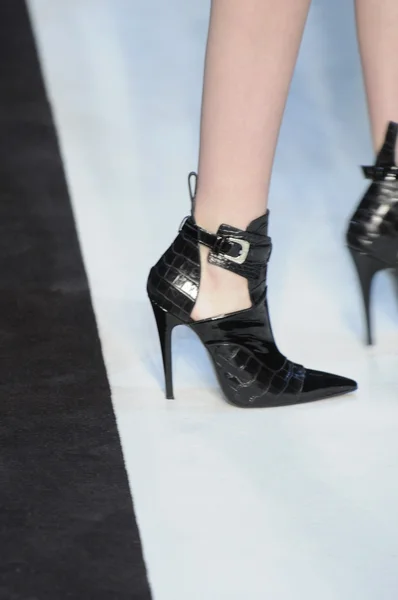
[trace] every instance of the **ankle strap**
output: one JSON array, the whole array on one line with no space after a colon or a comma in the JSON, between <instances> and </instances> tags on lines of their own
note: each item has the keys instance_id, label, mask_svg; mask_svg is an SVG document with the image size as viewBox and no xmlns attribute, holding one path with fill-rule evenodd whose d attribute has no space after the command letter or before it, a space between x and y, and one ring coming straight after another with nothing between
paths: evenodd
<instances>
[{"instance_id":1,"label":"ankle strap","mask_svg":"<svg viewBox=\"0 0 398 600\"><path fill-rule=\"evenodd\" d=\"M185 219L180 229L182 236L189 239L194 245L203 244L210 249L208 262L246 278L249 282L249 292L254 294L254 290L265 280L267 265L272 249L272 243L267 234L268 213L250 223L248 230L241 230L224 224L220 226L216 234L211 233L198 226L192 217Z\"/></svg>"},{"instance_id":2,"label":"ankle strap","mask_svg":"<svg viewBox=\"0 0 398 600\"><path fill-rule=\"evenodd\" d=\"M365 178L375 181L394 180L398 180L398 167L394 165L382 166L375 165L373 166L363 166L362 168Z\"/></svg>"},{"instance_id":3,"label":"ankle strap","mask_svg":"<svg viewBox=\"0 0 398 600\"><path fill-rule=\"evenodd\" d=\"M251 247L251 243L248 239L238 238L232 235L219 233L214 234L197 225L192 218L187 217L180 227L180 231L184 229L185 234L193 241L201 244L209 248L212 253L234 263L241 265L246 261Z\"/></svg>"}]
</instances>

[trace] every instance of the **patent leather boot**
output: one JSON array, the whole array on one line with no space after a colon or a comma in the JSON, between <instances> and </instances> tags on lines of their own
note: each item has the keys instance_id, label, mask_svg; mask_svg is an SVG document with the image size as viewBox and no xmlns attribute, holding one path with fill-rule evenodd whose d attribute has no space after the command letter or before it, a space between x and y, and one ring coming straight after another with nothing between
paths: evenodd
<instances>
[{"instance_id":1,"label":"patent leather boot","mask_svg":"<svg viewBox=\"0 0 398 600\"><path fill-rule=\"evenodd\" d=\"M352 379L308 369L287 359L278 349L273 336L268 310L266 288L266 270L271 251L271 239L267 236L268 213L251 222L245 231L224 224L214 234L199 227L192 216L185 219L174 241L151 270L149 275L147 289L157 323L162 352L166 384L166 398L173 398L172 365L172 332L175 326L184 325L190 327L197 335L205 346L213 363L222 392L228 401L240 407L271 407L304 403L352 392L358 387ZM199 247L201 243L211 249L208 258L210 263L238 274L247 279L252 305L250 309L194 322L191 316L199 290L201 271Z\"/></svg>"},{"instance_id":2,"label":"patent leather boot","mask_svg":"<svg viewBox=\"0 0 398 600\"><path fill-rule=\"evenodd\" d=\"M350 221L346 236L348 247L356 269L362 294L366 324L366 340L368 345L373 343L371 316L371 291L373 278L377 272L387 269L392 269L397 273L398 265L398 169L395 163L395 149L398 131L398 125L390 121L387 130L384 143L378 155L374 166L362 167L365 176L371 183L356 209Z\"/></svg>"}]
</instances>

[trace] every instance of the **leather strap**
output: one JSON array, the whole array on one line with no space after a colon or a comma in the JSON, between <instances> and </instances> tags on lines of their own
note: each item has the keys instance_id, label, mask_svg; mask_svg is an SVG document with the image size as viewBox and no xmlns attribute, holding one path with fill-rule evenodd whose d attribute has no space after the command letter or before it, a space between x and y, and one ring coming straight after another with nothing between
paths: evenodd
<instances>
[{"instance_id":1,"label":"leather strap","mask_svg":"<svg viewBox=\"0 0 398 600\"><path fill-rule=\"evenodd\" d=\"M199 243L207 247L215 254L221 254L227 257L238 258L242 252L242 248L241 244L229 240L229 236L218 234L214 234L197 225L192 219L188 218L183 223L184 231L194 242Z\"/></svg>"},{"instance_id":2,"label":"leather strap","mask_svg":"<svg viewBox=\"0 0 398 600\"><path fill-rule=\"evenodd\" d=\"M376 166L363 166L362 168L365 178L375 181L392 180L398 180L398 167L394 165L382 166L374 165Z\"/></svg>"}]
</instances>

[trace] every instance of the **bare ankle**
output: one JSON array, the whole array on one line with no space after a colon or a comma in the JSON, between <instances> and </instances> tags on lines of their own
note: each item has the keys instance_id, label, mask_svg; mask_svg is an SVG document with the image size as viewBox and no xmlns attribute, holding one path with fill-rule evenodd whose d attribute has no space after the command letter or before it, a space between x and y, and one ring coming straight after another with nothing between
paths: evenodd
<instances>
[{"instance_id":1,"label":"bare ankle","mask_svg":"<svg viewBox=\"0 0 398 600\"><path fill-rule=\"evenodd\" d=\"M225 207L228 203L226 201L222 202L214 198L199 196L196 199L194 219L197 225L213 233L217 232L220 225L226 224L239 229L245 230L252 220L264 214L264 206L258 213L252 214L245 210L245 205L242 206L242 202L237 202L234 198L230 198L229 206L229 210L217 211L217 206Z\"/></svg>"},{"instance_id":2,"label":"bare ankle","mask_svg":"<svg viewBox=\"0 0 398 600\"><path fill-rule=\"evenodd\" d=\"M196 320L213 317L249 308L251 303L247 280L240 276L208 262L209 249L200 245L201 263L201 272L199 292L197 300L191 316Z\"/></svg>"}]
</instances>

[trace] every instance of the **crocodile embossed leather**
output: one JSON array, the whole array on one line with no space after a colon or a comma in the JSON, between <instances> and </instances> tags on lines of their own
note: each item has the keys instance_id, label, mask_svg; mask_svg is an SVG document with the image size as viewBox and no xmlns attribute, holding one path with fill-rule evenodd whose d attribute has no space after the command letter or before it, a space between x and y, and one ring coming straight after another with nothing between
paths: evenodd
<instances>
[{"instance_id":1,"label":"crocodile embossed leather","mask_svg":"<svg viewBox=\"0 0 398 600\"><path fill-rule=\"evenodd\" d=\"M356 383L347 378L307 369L287 359L277 348L271 327L266 296L266 270L272 247L271 240L267 235L268 213L251 222L245 231L223 224L215 234L199 228L192 216L185 219L174 241L151 270L148 279L147 290L154 312L158 328L164 365L167 397L173 398L171 347L171 336L173 328L179 325L189 326L204 344L214 365L221 389L229 402L241 407L268 407L304 403L350 392L356 389ZM191 315L198 293L201 273L199 250L200 243L210 248L208 262L247 278L252 305L251 309L200 321L192 320Z\"/></svg>"},{"instance_id":2,"label":"crocodile embossed leather","mask_svg":"<svg viewBox=\"0 0 398 600\"><path fill-rule=\"evenodd\" d=\"M398 131L397 123L389 122L384 143L378 155L374 166L362 167L365 176L371 183L356 209L350 221L346 235L347 243L357 271L363 298L367 330L367 343L372 344L372 334L370 310L370 298L372 281L376 272L389 268L398 269L398 168L395 163L395 150Z\"/></svg>"}]
</instances>

